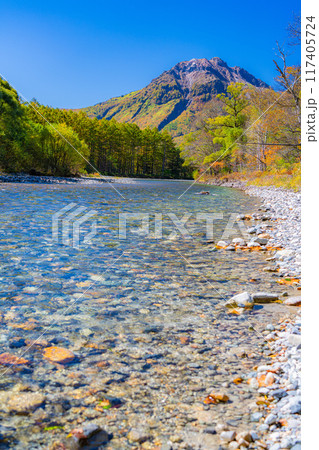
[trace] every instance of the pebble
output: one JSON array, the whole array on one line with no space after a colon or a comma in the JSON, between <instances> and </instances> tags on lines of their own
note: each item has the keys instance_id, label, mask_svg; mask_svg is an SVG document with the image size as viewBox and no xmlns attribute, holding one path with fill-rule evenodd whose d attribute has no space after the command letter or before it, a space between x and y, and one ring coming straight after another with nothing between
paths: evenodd
<instances>
[{"instance_id":1,"label":"pebble","mask_svg":"<svg viewBox=\"0 0 319 450\"><path fill-rule=\"evenodd\" d=\"M287 396L287 392L283 389L275 389L277 390L273 390L272 393L271 393L274 398L279 398L279 399L283 397Z\"/></svg>"},{"instance_id":2,"label":"pebble","mask_svg":"<svg viewBox=\"0 0 319 450\"><path fill-rule=\"evenodd\" d=\"M250 241L251 242L248 242L247 246L248 248L257 247L261 247L261 246L258 242L254 242Z\"/></svg>"},{"instance_id":3,"label":"pebble","mask_svg":"<svg viewBox=\"0 0 319 450\"><path fill-rule=\"evenodd\" d=\"M290 336L289 334L288 340L289 344L294 345L292 346L300 347L301 345L301 336L299 335L291 334Z\"/></svg>"},{"instance_id":4,"label":"pebble","mask_svg":"<svg viewBox=\"0 0 319 450\"><path fill-rule=\"evenodd\" d=\"M250 420L252 422L259 422L260 420L263 416L264 415L260 412L256 412L252 414L251 413Z\"/></svg>"},{"instance_id":5,"label":"pebble","mask_svg":"<svg viewBox=\"0 0 319 450\"><path fill-rule=\"evenodd\" d=\"M132 442L137 442L141 444L149 439L149 435L142 430L134 429L132 429L128 434L128 439Z\"/></svg>"},{"instance_id":6,"label":"pebble","mask_svg":"<svg viewBox=\"0 0 319 450\"><path fill-rule=\"evenodd\" d=\"M263 395L268 395L269 391L269 389L265 387L262 387L258 389L258 393L262 394Z\"/></svg>"},{"instance_id":7,"label":"pebble","mask_svg":"<svg viewBox=\"0 0 319 450\"><path fill-rule=\"evenodd\" d=\"M218 241L217 244L218 247L227 247L229 244L229 242L224 241L220 240L222 241Z\"/></svg>"},{"instance_id":8,"label":"pebble","mask_svg":"<svg viewBox=\"0 0 319 450\"><path fill-rule=\"evenodd\" d=\"M301 444L299 443L294 445L291 447L291 450L301 450Z\"/></svg>"},{"instance_id":9,"label":"pebble","mask_svg":"<svg viewBox=\"0 0 319 450\"><path fill-rule=\"evenodd\" d=\"M210 434L215 435L217 432L215 428L213 427L208 427L204 429L204 432Z\"/></svg>"},{"instance_id":10,"label":"pebble","mask_svg":"<svg viewBox=\"0 0 319 450\"><path fill-rule=\"evenodd\" d=\"M26 359L22 357L17 357L16 355L9 353L5 352L5 353L0 354L0 365L11 366L18 366L22 365L29 364L29 361Z\"/></svg>"},{"instance_id":11,"label":"pebble","mask_svg":"<svg viewBox=\"0 0 319 450\"><path fill-rule=\"evenodd\" d=\"M27 345L24 338L16 337L14 337L9 340L9 347L12 348L20 348Z\"/></svg>"},{"instance_id":12,"label":"pebble","mask_svg":"<svg viewBox=\"0 0 319 450\"><path fill-rule=\"evenodd\" d=\"M268 425L272 425L272 424L276 423L277 419L277 416L273 415L275 414L270 414L265 418L265 422L264 423Z\"/></svg>"},{"instance_id":13,"label":"pebble","mask_svg":"<svg viewBox=\"0 0 319 450\"><path fill-rule=\"evenodd\" d=\"M270 447L269 446L269 450L280 450L281 446L281 445L277 443L275 444Z\"/></svg>"},{"instance_id":14,"label":"pebble","mask_svg":"<svg viewBox=\"0 0 319 450\"><path fill-rule=\"evenodd\" d=\"M300 414L301 412L301 402L297 400L298 401L294 401L291 405L290 403L290 410L291 414Z\"/></svg>"},{"instance_id":15,"label":"pebble","mask_svg":"<svg viewBox=\"0 0 319 450\"><path fill-rule=\"evenodd\" d=\"M95 449L100 448L109 442L112 436L108 434L105 430L98 425L94 423L83 423L80 427L72 430L67 437L66 441L65 439L66 446L57 447L57 450L66 448L72 450L76 450L84 448L87 449Z\"/></svg>"},{"instance_id":16,"label":"pebble","mask_svg":"<svg viewBox=\"0 0 319 450\"><path fill-rule=\"evenodd\" d=\"M251 241L253 243L257 243L261 245L267 245L268 241L268 239L260 237L261 236L256 236L258 237L253 237Z\"/></svg>"},{"instance_id":17,"label":"pebble","mask_svg":"<svg viewBox=\"0 0 319 450\"><path fill-rule=\"evenodd\" d=\"M219 434L220 433L223 431L227 431L229 430L229 426L228 428L227 424L223 423L218 423L216 426L216 430Z\"/></svg>"},{"instance_id":18,"label":"pebble","mask_svg":"<svg viewBox=\"0 0 319 450\"><path fill-rule=\"evenodd\" d=\"M272 372L268 372L265 378L265 384L268 386L272 385L274 383L275 379L275 377L273 373Z\"/></svg>"},{"instance_id":19,"label":"pebble","mask_svg":"<svg viewBox=\"0 0 319 450\"><path fill-rule=\"evenodd\" d=\"M246 244L244 239L242 238L234 238L232 241L232 243L236 245L245 246L245 244Z\"/></svg>"},{"instance_id":20,"label":"pebble","mask_svg":"<svg viewBox=\"0 0 319 450\"><path fill-rule=\"evenodd\" d=\"M236 432L234 431L224 431L220 434L220 438L222 441L229 442L233 441L236 437Z\"/></svg>"}]
</instances>

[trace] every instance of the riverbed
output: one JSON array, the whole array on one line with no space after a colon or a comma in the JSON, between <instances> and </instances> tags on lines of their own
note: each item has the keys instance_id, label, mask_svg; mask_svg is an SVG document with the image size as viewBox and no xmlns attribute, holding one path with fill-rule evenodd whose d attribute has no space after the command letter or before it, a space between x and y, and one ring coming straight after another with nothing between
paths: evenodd
<instances>
[{"instance_id":1,"label":"riverbed","mask_svg":"<svg viewBox=\"0 0 319 450\"><path fill-rule=\"evenodd\" d=\"M186 448L219 449L220 441L215 429L221 422L239 431L254 427L250 416L261 408L256 405L256 393L247 382L234 382L237 378L248 379L254 367L270 362L272 353L263 337L265 324L277 324L279 318L289 317L291 313L283 304L259 305L244 314L229 314L223 303L237 293L265 291L283 294L287 287L280 285L274 273L263 271L272 251L227 251L215 247L233 217L259 210L261 201L236 189L205 185L209 195L197 195L201 188L188 182L157 180L132 180L128 183L85 185L59 184L0 184L0 211L1 277L0 281L1 351L26 361L11 360L1 365L0 393L3 420L1 430L4 448L57 448L58 442L68 448L67 434L85 423L93 423L107 432L102 448L124 449L129 448ZM68 217L64 224L57 212L69 207L66 215L78 208L92 214L74 240L74 218ZM227 392L228 401L212 405L203 402L212 391ZM57 347L71 353L68 360L51 360L47 348ZM220 214L208 236L207 222L202 215ZM230 238L242 237L242 229L235 220ZM33 406L19 410L16 404L27 398ZM177 229L174 219L182 231L187 228L187 236ZM84 240L93 229L90 242ZM135 219L128 214L144 214ZM123 229L124 216L128 222Z\"/></svg>"}]
</instances>

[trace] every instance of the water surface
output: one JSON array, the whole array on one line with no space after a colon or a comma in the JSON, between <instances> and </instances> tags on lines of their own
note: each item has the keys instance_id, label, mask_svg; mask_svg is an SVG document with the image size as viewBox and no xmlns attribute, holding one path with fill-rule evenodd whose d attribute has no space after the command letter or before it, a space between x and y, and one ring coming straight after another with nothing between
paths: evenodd
<instances>
[{"instance_id":1,"label":"water surface","mask_svg":"<svg viewBox=\"0 0 319 450\"><path fill-rule=\"evenodd\" d=\"M214 238L216 242L222 235L231 214L239 214L256 211L260 201L237 190L220 187L204 187L211 195L194 195L203 187L193 186L179 199L191 182L133 180L126 184L114 184L124 199L109 185L28 185L12 184L0 185L0 268L0 313L2 317L1 335L2 351L24 356L30 363L25 369L7 368L0 382L5 391L25 382L27 390L71 396L69 374L74 371L85 378L80 383L87 391L95 383L120 396L119 386L126 391L124 397L134 395L138 405L138 395L126 392L132 385L124 384L134 375L148 377L147 385L156 384L156 364L170 368L168 377L175 373L174 364L191 365L194 358L197 362L191 369L191 383L212 383L214 371L209 364L223 357L219 349L231 349L260 340L259 336L247 337L247 317L228 316L220 307L223 301L238 292L263 290L278 291L278 285L272 274L261 272L267 257L258 252L243 252L211 251L213 244L207 244L205 223L196 218L196 214L222 213L224 218L214 222ZM52 240L52 215L70 203L96 211L97 233L89 244L83 244L83 238L90 229L90 222L83 224L79 250L63 243L59 233L59 243ZM43 428L53 422L70 429L76 419L85 420L89 414L75 413L73 407L57 414L48 400L42 420L8 416L5 423L21 430L33 430L33 437L19 437L13 446L38 441L44 446L53 438ZM163 214L163 239L146 238L139 229L139 221L129 223L126 239L119 239L119 213L150 213L150 231L154 231L154 214ZM58 367L43 358L43 346L56 345L72 350L77 358L69 368ZM184 239L179 232L172 236L174 229L169 212L181 218L187 213L191 215L186 224L192 239ZM200 348L180 355L177 337L185 333ZM164 385L148 394L154 407L168 400ZM124 405L119 411L127 409L123 424L134 423L135 411ZM158 417L158 432L166 436L164 415ZM112 446L125 449L128 444L115 437ZM26 341L21 347L12 345L12 340L20 337ZM234 375L234 361L221 371ZM184 375L175 376L173 384L185 384ZM39 338L39 344L28 350L28 342ZM92 407L91 416L102 414ZM239 229L235 227L233 237L240 236ZM108 364L95 366L106 360ZM105 376L114 381L105 382ZM187 394L179 392L180 399ZM12 432L16 439L19 432Z\"/></svg>"}]
</instances>

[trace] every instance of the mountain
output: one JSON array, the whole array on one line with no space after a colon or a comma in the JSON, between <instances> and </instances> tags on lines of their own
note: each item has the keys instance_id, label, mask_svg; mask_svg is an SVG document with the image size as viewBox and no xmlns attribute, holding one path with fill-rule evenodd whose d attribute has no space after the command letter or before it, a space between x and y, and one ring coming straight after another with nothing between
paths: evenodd
<instances>
[{"instance_id":1,"label":"mountain","mask_svg":"<svg viewBox=\"0 0 319 450\"><path fill-rule=\"evenodd\" d=\"M240 82L262 88L270 87L265 83L256 78L241 67L230 67L221 58L215 57L210 60L206 59L194 59L176 64L172 69L164 72L158 77L151 81L149 85L142 89L123 96L114 98L83 109L90 117L104 118L109 119L113 118L121 122L130 122L135 123L142 128L148 127L156 127L160 130L167 129L173 137L177 138L189 132L197 118L216 105L216 95L226 91L228 85L232 82Z\"/></svg>"}]
</instances>

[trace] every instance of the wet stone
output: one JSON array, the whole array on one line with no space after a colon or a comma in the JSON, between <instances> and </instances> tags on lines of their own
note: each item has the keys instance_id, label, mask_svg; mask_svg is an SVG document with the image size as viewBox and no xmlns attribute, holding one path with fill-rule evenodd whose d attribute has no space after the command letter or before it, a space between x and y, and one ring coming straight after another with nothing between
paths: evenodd
<instances>
[{"instance_id":1,"label":"wet stone","mask_svg":"<svg viewBox=\"0 0 319 450\"><path fill-rule=\"evenodd\" d=\"M9 412L17 414L27 414L33 412L37 408L42 405L45 401L45 396L39 393L21 393L16 395L12 396L8 402L7 407Z\"/></svg>"},{"instance_id":2,"label":"wet stone","mask_svg":"<svg viewBox=\"0 0 319 450\"><path fill-rule=\"evenodd\" d=\"M7 353L4 353L0 354L0 365L9 366L18 366L26 364L30 363L29 362L28 360L22 357L18 357L18 356L5 352Z\"/></svg>"},{"instance_id":3,"label":"wet stone","mask_svg":"<svg viewBox=\"0 0 319 450\"><path fill-rule=\"evenodd\" d=\"M75 356L71 351L64 348L53 346L54 347L49 347L44 349L43 356L53 363L66 364L70 363L74 360Z\"/></svg>"},{"instance_id":4,"label":"wet stone","mask_svg":"<svg viewBox=\"0 0 319 450\"><path fill-rule=\"evenodd\" d=\"M18 337L14 337L9 340L9 347L12 348L20 348L26 346L26 342L24 338Z\"/></svg>"},{"instance_id":5,"label":"wet stone","mask_svg":"<svg viewBox=\"0 0 319 450\"><path fill-rule=\"evenodd\" d=\"M128 439L132 442L136 442L140 444L148 440L149 439L149 435L142 430L134 429L128 433Z\"/></svg>"},{"instance_id":6,"label":"wet stone","mask_svg":"<svg viewBox=\"0 0 319 450\"><path fill-rule=\"evenodd\" d=\"M255 303L270 303L274 301L278 300L279 297L278 294L273 293L261 292L257 292L252 294L252 297Z\"/></svg>"}]
</instances>

